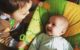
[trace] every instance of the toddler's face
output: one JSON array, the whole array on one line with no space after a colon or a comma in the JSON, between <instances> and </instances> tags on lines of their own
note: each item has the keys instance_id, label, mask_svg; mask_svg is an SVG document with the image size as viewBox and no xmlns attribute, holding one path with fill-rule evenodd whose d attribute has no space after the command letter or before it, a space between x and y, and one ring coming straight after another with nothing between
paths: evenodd
<instances>
[{"instance_id":1,"label":"toddler's face","mask_svg":"<svg viewBox=\"0 0 80 50\"><path fill-rule=\"evenodd\" d=\"M48 34L49 35L59 36L63 35L66 31L68 26L68 22L64 17L58 16L54 16L50 17L50 18L46 26L46 31Z\"/></svg>"}]
</instances>

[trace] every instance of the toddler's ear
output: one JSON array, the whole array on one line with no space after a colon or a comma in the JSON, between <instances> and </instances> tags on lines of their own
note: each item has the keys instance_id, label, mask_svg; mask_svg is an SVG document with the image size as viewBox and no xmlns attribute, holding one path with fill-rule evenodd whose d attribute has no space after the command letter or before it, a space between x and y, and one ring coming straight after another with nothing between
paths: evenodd
<instances>
[{"instance_id":1,"label":"toddler's ear","mask_svg":"<svg viewBox=\"0 0 80 50\"><path fill-rule=\"evenodd\" d=\"M8 31L9 33L10 29L8 26L3 32L7 33Z\"/></svg>"},{"instance_id":2,"label":"toddler's ear","mask_svg":"<svg viewBox=\"0 0 80 50\"><path fill-rule=\"evenodd\" d=\"M0 23L0 31L3 31L4 33L4 30L8 31L6 30L10 31L10 25L8 21L6 20L2 20L1 18Z\"/></svg>"}]
</instances>

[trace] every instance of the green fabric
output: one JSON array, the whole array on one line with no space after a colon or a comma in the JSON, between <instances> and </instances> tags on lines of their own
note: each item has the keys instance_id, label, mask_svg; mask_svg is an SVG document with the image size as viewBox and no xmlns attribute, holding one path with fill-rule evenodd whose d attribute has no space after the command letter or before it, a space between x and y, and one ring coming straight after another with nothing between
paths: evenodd
<instances>
[{"instance_id":1,"label":"green fabric","mask_svg":"<svg viewBox=\"0 0 80 50\"><path fill-rule=\"evenodd\" d=\"M15 20L14 19L10 19L10 23L11 29L14 25Z\"/></svg>"},{"instance_id":2,"label":"green fabric","mask_svg":"<svg viewBox=\"0 0 80 50\"><path fill-rule=\"evenodd\" d=\"M66 4L66 0L47 0L46 3L47 1L50 5L50 12L51 16L52 14L56 15L54 14L63 15L65 6Z\"/></svg>"},{"instance_id":3,"label":"green fabric","mask_svg":"<svg viewBox=\"0 0 80 50\"><path fill-rule=\"evenodd\" d=\"M24 48L20 48L17 50L24 50Z\"/></svg>"},{"instance_id":4,"label":"green fabric","mask_svg":"<svg viewBox=\"0 0 80 50\"><path fill-rule=\"evenodd\" d=\"M65 38L70 42L70 43L74 48L77 42L79 49L80 47L80 33L73 36Z\"/></svg>"}]
</instances>

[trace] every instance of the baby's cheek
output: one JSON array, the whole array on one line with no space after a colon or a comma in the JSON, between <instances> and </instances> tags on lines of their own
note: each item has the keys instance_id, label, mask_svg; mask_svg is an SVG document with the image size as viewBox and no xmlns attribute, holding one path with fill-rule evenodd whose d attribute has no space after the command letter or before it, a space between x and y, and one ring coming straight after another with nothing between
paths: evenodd
<instances>
[{"instance_id":1,"label":"baby's cheek","mask_svg":"<svg viewBox=\"0 0 80 50\"><path fill-rule=\"evenodd\" d=\"M53 29L54 34L55 33L56 33L60 32L59 28L55 27Z\"/></svg>"},{"instance_id":2,"label":"baby's cheek","mask_svg":"<svg viewBox=\"0 0 80 50\"><path fill-rule=\"evenodd\" d=\"M62 35L61 34L61 29L60 29L56 27L55 27L52 32L53 32L53 35L58 36Z\"/></svg>"}]
</instances>

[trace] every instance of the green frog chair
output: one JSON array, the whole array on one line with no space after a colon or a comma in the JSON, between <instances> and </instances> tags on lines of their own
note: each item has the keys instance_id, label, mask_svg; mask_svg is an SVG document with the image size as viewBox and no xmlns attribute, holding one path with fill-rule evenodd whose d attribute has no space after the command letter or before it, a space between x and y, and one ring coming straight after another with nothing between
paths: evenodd
<instances>
[{"instance_id":1,"label":"green frog chair","mask_svg":"<svg viewBox=\"0 0 80 50\"><path fill-rule=\"evenodd\" d=\"M30 43L36 35L40 33L41 32L43 27L41 26L44 25L46 23L50 15L56 15L54 14L62 15L68 19L69 23L69 28L65 34L64 37L70 42L73 47L75 47L76 44L79 48L80 46L80 6L74 3L64 0L47 0L43 3L40 3L37 7L32 18L30 23L28 27L28 30L27 30L25 35L22 34L20 37L20 40L24 40L22 41L25 42L26 45Z\"/></svg>"}]
</instances>

